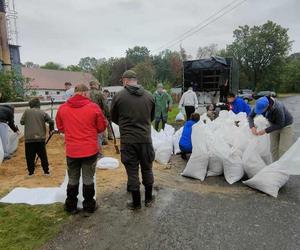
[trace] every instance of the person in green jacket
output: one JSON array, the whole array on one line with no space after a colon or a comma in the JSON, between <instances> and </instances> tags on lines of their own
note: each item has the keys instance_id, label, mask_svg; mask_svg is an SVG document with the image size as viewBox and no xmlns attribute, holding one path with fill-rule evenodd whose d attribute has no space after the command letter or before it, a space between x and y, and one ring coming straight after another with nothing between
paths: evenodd
<instances>
[{"instance_id":1,"label":"person in green jacket","mask_svg":"<svg viewBox=\"0 0 300 250\"><path fill-rule=\"evenodd\" d=\"M168 112L171 111L172 101L172 100L171 96L167 93L162 84L158 84L157 87L157 89L153 95L155 103L155 129L158 131L160 121L162 121L162 129L164 129L166 123L168 118Z\"/></svg>"},{"instance_id":2,"label":"person in green jacket","mask_svg":"<svg viewBox=\"0 0 300 250\"><path fill-rule=\"evenodd\" d=\"M40 101L38 98L34 98L29 101L29 105L30 109L25 110L21 118L20 123L25 126L24 130L25 144L25 153L27 165L28 172L28 176L33 176L35 171L35 163L36 155L38 155L41 160L41 164L44 172L44 175L48 176L50 175L49 168L49 164L46 149L45 143L46 137L46 127L45 123L49 123L49 136L54 130L54 122L47 113L40 109Z\"/></svg>"}]
</instances>

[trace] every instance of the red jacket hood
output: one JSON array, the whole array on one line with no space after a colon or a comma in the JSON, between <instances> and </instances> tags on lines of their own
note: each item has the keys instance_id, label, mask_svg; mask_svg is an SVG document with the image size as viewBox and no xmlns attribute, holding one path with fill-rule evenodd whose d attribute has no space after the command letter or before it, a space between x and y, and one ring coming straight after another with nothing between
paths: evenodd
<instances>
[{"instance_id":1,"label":"red jacket hood","mask_svg":"<svg viewBox=\"0 0 300 250\"><path fill-rule=\"evenodd\" d=\"M67 104L73 108L80 108L90 103L91 102L89 98L83 96L78 94L75 94L74 96L69 99L68 98Z\"/></svg>"}]
</instances>

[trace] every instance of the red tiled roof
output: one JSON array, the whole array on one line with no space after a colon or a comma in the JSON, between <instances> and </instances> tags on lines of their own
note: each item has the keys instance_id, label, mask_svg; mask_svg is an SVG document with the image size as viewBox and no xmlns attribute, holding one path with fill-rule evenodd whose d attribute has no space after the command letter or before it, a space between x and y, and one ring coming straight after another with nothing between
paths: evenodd
<instances>
[{"instance_id":1,"label":"red tiled roof","mask_svg":"<svg viewBox=\"0 0 300 250\"><path fill-rule=\"evenodd\" d=\"M71 82L74 87L77 84L84 84L88 85L91 80L96 80L92 74L88 73L80 72L76 72L57 70L53 70L37 68L30 68L22 67L22 75L27 78L30 78L31 80L29 84L31 88L40 89L53 89L55 90L64 89L65 82Z\"/></svg>"}]
</instances>

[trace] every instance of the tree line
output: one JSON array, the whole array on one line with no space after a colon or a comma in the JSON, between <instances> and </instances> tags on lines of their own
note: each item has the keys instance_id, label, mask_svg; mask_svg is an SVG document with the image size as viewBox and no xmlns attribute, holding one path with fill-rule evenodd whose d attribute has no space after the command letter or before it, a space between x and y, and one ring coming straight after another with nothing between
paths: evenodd
<instances>
[{"instance_id":1,"label":"tree line","mask_svg":"<svg viewBox=\"0 0 300 250\"><path fill-rule=\"evenodd\" d=\"M126 56L122 57L101 58L89 57L80 58L78 64L70 65L64 67L61 63L49 62L40 66L32 62L27 62L22 66L33 68L38 67L48 69L91 72L100 83L105 86L109 86L120 85L120 78L123 72L127 69L132 69L136 71L139 79L139 83L149 90L154 90L157 83L162 83L168 88L177 86L181 86L183 74L182 69L182 64L184 60L199 59L214 56L232 57L236 59L240 68L240 88L250 88L254 90L273 90L279 92L300 92L300 53L290 54L293 42L288 35L288 29L268 20L265 24L250 27L246 25L238 27L233 33L234 41L223 49L218 49L218 44L210 44L206 46L200 46L195 57L188 54L181 45L177 52L167 49L155 55L151 54L150 50L144 46L137 46L127 49Z\"/></svg>"}]
</instances>

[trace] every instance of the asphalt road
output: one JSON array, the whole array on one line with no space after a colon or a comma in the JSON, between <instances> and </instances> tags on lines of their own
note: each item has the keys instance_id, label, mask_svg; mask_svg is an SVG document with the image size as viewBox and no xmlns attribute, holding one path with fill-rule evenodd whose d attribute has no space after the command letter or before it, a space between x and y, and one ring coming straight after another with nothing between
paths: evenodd
<instances>
[{"instance_id":1,"label":"asphalt road","mask_svg":"<svg viewBox=\"0 0 300 250\"><path fill-rule=\"evenodd\" d=\"M157 201L152 208L144 208L138 212L131 212L124 208L126 201L129 197L124 190L99 196L100 208L92 217L86 219L76 215L70 223L66 224L59 236L48 244L44 249L160 249L268 249L272 250L295 249L300 249L300 176L292 176L288 182L280 191L277 199L268 196L260 192L251 189L240 183L232 185L227 184L222 177L211 177L202 182L181 177L180 173L184 167L184 162L176 155L172 160L174 168L165 171L156 177L157 191L156 189ZM296 135L300 137L300 97L293 97L283 100L295 117L295 127Z\"/></svg>"}]
</instances>

